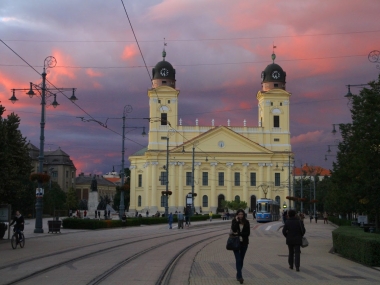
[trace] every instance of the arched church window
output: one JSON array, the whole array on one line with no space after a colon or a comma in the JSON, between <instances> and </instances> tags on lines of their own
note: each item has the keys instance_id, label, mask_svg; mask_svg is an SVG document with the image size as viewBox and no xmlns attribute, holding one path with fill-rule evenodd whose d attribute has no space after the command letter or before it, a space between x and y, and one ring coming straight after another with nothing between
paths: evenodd
<instances>
[{"instance_id":1,"label":"arched church window","mask_svg":"<svg viewBox=\"0 0 380 285\"><path fill-rule=\"evenodd\" d=\"M206 195L205 194L202 198L202 207L208 207L208 196Z\"/></svg>"}]
</instances>

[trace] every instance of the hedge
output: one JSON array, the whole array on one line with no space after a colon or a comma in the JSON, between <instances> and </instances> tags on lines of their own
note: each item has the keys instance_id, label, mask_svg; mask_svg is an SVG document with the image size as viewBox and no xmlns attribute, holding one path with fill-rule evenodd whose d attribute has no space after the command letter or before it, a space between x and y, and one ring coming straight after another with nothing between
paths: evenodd
<instances>
[{"instance_id":1,"label":"hedge","mask_svg":"<svg viewBox=\"0 0 380 285\"><path fill-rule=\"evenodd\" d=\"M63 228L72 229L92 229L111 228L131 226L149 225L160 224L164 224L168 223L167 218L163 217L148 217L138 218L132 217L134 218L127 218L126 224L119 220L105 220L89 219L85 219L69 218L63 219ZM209 219L209 215L196 215L191 217L191 221L203 221ZM177 217L176 214L173 218L173 223L177 223ZM213 218L220 218L222 215L213 215Z\"/></svg>"},{"instance_id":2,"label":"hedge","mask_svg":"<svg viewBox=\"0 0 380 285\"><path fill-rule=\"evenodd\" d=\"M346 219L341 219L338 217L333 216L329 216L328 219L330 221L336 225L341 226L351 226L351 221Z\"/></svg>"},{"instance_id":3,"label":"hedge","mask_svg":"<svg viewBox=\"0 0 380 285\"><path fill-rule=\"evenodd\" d=\"M360 263L370 266L380 266L380 235L372 233L364 232L363 228L348 226L341 226L332 232L333 239L333 243L334 251L338 253L344 257L348 258Z\"/></svg>"}]
</instances>

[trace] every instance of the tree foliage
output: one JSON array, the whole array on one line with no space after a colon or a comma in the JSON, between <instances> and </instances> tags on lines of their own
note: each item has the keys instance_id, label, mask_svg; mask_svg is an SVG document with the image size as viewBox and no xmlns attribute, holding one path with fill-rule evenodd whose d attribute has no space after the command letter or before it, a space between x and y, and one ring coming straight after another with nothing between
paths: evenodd
<instances>
[{"instance_id":1,"label":"tree foliage","mask_svg":"<svg viewBox=\"0 0 380 285\"><path fill-rule=\"evenodd\" d=\"M35 200L34 198L35 194L33 187L33 183L28 179L32 169L26 139L21 133L19 129L20 119L16 114L12 113L5 118L4 117L5 108L0 104L0 168L2 172L0 176L0 204L11 204L13 210L19 210L26 214L30 214Z\"/></svg>"},{"instance_id":2,"label":"tree foliage","mask_svg":"<svg viewBox=\"0 0 380 285\"><path fill-rule=\"evenodd\" d=\"M246 209L247 207L247 202L243 201L238 201L236 200L232 201L228 201L224 200L226 201L222 201L222 207L226 209L230 209L234 211L238 210L239 209Z\"/></svg>"},{"instance_id":3,"label":"tree foliage","mask_svg":"<svg viewBox=\"0 0 380 285\"><path fill-rule=\"evenodd\" d=\"M353 95L351 111L352 123L339 125L342 137L342 141L338 145L337 161L333 164L332 179L333 186L330 191L329 196L330 203L335 205L337 210L343 213L348 213L354 211L368 214L376 220L377 228L380 224L380 163L380 130L379 126L380 120L380 74L378 80L369 83L370 88L363 88L359 95Z\"/></svg>"},{"instance_id":4,"label":"tree foliage","mask_svg":"<svg viewBox=\"0 0 380 285\"><path fill-rule=\"evenodd\" d=\"M48 214L53 215L55 210L61 210L65 208L66 198L66 194L60 187L58 183L52 181L50 185L50 182L43 185L44 191L43 204L44 202L44 212Z\"/></svg>"},{"instance_id":5,"label":"tree foliage","mask_svg":"<svg viewBox=\"0 0 380 285\"><path fill-rule=\"evenodd\" d=\"M67 193L66 194L66 207L68 210L72 210L74 211L78 209L79 201L79 200L77 196L75 189L71 187Z\"/></svg>"}]
</instances>

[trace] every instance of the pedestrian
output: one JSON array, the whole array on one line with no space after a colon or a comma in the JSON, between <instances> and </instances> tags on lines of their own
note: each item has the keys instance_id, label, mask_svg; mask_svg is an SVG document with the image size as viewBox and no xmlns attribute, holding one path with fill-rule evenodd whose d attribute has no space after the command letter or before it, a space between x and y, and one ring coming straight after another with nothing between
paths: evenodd
<instances>
[{"instance_id":1,"label":"pedestrian","mask_svg":"<svg viewBox=\"0 0 380 285\"><path fill-rule=\"evenodd\" d=\"M236 263L236 269L237 271L236 278L242 285L244 281L242 274L243 265L244 261L245 254L247 250L249 242L250 228L250 222L246 219L246 215L243 209L238 209L236 214L232 221L231 226L231 234L234 235L239 236L240 242L240 248L237 250L233 250L234 254Z\"/></svg>"},{"instance_id":2,"label":"pedestrian","mask_svg":"<svg viewBox=\"0 0 380 285\"><path fill-rule=\"evenodd\" d=\"M228 221L230 217L230 213L227 211L226 215L227 219Z\"/></svg>"},{"instance_id":3,"label":"pedestrian","mask_svg":"<svg viewBox=\"0 0 380 285\"><path fill-rule=\"evenodd\" d=\"M284 226L282 232L286 239L286 243L288 246L289 253L288 256L288 260L289 268L293 270L294 263L296 267L296 271L300 271L299 266L300 268L300 247L302 244L302 238L305 234L306 230L303 223L295 217L296 213L295 210L289 210L288 215L289 217Z\"/></svg>"},{"instance_id":4,"label":"pedestrian","mask_svg":"<svg viewBox=\"0 0 380 285\"><path fill-rule=\"evenodd\" d=\"M125 212L122 217L122 222L124 226L126 224L126 220L127 218Z\"/></svg>"},{"instance_id":5,"label":"pedestrian","mask_svg":"<svg viewBox=\"0 0 380 285\"><path fill-rule=\"evenodd\" d=\"M69 213L69 217L72 217L72 210L70 208Z\"/></svg>"},{"instance_id":6,"label":"pedestrian","mask_svg":"<svg viewBox=\"0 0 380 285\"><path fill-rule=\"evenodd\" d=\"M146 213L146 217L150 216L149 215L149 211L147 209Z\"/></svg>"},{"instance_id":7,"label":"pedestrian","mask_svg":"<svg viewBox=\"0 0 380 285\"><path fill-rule=\"evenodd\" d=\"M100 211L96 211L98 212L98 217L100 221L101 214Z\"/></svg>"},{"instance_id":8,"label":"pedestrian","mask_svg":"<svg viewBox=\"0 0 380 285\"><path fill-rule=\"evenodd\" d=\"M316 212L315 215L314 219L315 217L315 223L317 223L318 217L318 212Z\"/></svg>"},{"instance_id":9,"label":"pedestrian","mask_svg":"<svg viewBox=\"0 0 380 285\"><path fill-rule=\"evenodd\" d=\"M78 209L76 212L77 219L78 218L80 218L80 213Z\"/></svg>"},{"instance_id":10,"label":"pedestrian","mask_svg":"<svg viewBox=\"0 0 380 285\"><path fill-rule=\"evenodd\" d=\"M285 225L285 221L286 223L288 213L287 210L284 210L283 213L283 222Z\"/></svg>"},{"instance_id":11,"label":"pedestrian","mask_svg":"<svg viewBox=\"0 0 380 285\"><path fill-rule=\"evenodd\" d=\"M87 213L86 209L85 211L84 209L84 217L86 217Z\"/></svg>"},{"instance_id":12,"label":"pedestrian","mask_svg":"<svg viewBox=\"0 0 380 285\"><path fill-rule=\"evenodd\" d=\"M172 229L173 217L172 213L171 211L169 215L168 215L169 229Z\"/></svg>"},{"instance_id":13,"label":"pedestrian","mask_svg":"<svg viewBox=\"0 0 380 285\"><path fill-rule=\"evenodd\" d=\"M210 221L211 223L212 219L213 214L211 210L209 214Z\"/></svg>"},{"instance_id":14,"label":"pedestrian","mask_svg":"<svg viewBox=\"0 0 380 285\"><path fill-rule=\"evenodd\" d=\"M138 211L136 209L135 213L135 217L138 217Z\"/></svg>"},{"instance_id":15,"label":"pedestrian","mask_svg":"<svg viewBox=\"0 0 380 285\"><path fill-rule=\"evenodd\" d=\"M185 224L188 228L190 224L189 219L189 212L187 209L185 212Z\"/></svg>"},{"instance_id":16,"label":"pedestrian","mask_svg":"<svg viewBox=\"0 0 380 285\"><path fill-rule=\"evenodd\" d=\"M107 210L104 210L104 218L107 219Z\"/></svg>"},{"instance_id":17,"label":"pedestrian","mask_svg":"<svg viewBox=\"0 0 380 285\"><path fill-rule=\"evenodd\" d=\"M181 212L179 212L177 217L178 219L178 229L182 228L183 230L183 226L184 216Z\"/></svg>"},{"instance_id":18,"label":"pedestrian","mask_svg":"<svg viewBox=\"0 0 380 285\"><path fill-rule=\"evenodd\" d=\"M313 216L311 212L309 214L310 220L310 224L312 222L313 218Z\"/></svg>"},{"instance_id":19,"label":"pedestrian","mask_svg":"<svg viewBox=\"0 0 380 285\"><path fill-rule=\"evenodd\" d=\"M324 223L325 225L325 223L328 224L328 215L326 211L323 213Z\"/></svg>"},{"instance_id":20,"label":"pedestrian","mask_svg":"<svg viewBox=\"0 0 380 285\"><path fill-rule=\"evenodd\" d=\"M253 210L253 219L256 219L256 210Z\"/></svg>"}]
</instances>

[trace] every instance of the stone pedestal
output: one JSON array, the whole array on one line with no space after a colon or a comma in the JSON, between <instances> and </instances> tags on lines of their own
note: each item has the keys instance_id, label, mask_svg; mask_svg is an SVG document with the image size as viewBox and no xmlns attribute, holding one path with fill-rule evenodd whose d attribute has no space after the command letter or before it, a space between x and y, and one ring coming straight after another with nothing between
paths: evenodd
<instances>
[{"instance_id":1,"label":"stone pedestal","mask_svg":"<svg viewBox=\"0 0 380 285\"><path fill-rule=\"evenodd\" d=\"M99 203L98 196L98 192L96 191L92 191L89 193L88 208L88 214L87 214L90 218L94 218L95 216L95 209L96 211Z\"/></svg>"}]
</instances>

